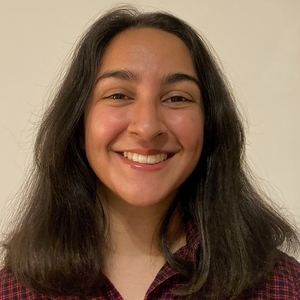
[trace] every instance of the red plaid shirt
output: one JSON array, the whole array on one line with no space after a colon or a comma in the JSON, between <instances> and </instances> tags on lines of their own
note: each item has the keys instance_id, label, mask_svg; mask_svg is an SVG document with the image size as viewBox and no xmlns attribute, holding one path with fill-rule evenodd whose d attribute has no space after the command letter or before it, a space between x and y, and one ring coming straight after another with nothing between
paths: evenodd
<instances>
[{"instance_id":1,"label":"red plaid shirt","mask_svg":"<svg viewBox=\"0 0 300 300\"><path fill-rule=\"evenodd\" d=\"M285 300L300 300L300 264L293 258L283 253L281 253L278 257L273 271L264 282L259 285L254 291L244 293L239 299L248 299L257 300L262 299ZM167 264L165 264L158 274L145 295L144 300L179 300L187 298L174 295L171 290L178 285L182 283L182 277ZM52 299L53 300L81 300L77 297L48 297L44 295L36 294L24 286L15 278L13 274L4 269L0 273L0 300L15 300L19 299L38 300ZM199 246L199 240L197 237L195 227L189 226L187 233L187 245L178 250L177 255L186 259L193 259L195 251ZM124 300L112 283L107 279L105 287L100 296L93 298L85 298L89 300ZM196 300L203 299L199 293L193 295L192 299Z\"/></svg>"}]
</instances>

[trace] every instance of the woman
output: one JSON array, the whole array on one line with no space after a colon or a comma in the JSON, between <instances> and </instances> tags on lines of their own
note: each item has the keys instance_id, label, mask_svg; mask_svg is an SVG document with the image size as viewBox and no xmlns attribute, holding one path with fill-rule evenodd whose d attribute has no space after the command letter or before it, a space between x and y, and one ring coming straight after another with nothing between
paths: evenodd
<instances>
[{"instance_id":1,"label":"woman","mask_svg":"<svg viewBox=\"0 0 300 300\"><path fill-rule=\"evenodd\" d=\"M50 297L57 299L76 299L83 298L104 299L299 299L300 267L296 260L279 251L277 247L297 245L297 232L276 211L264 202L265 196L253 185L244 160L244 133L233 98L219 69L204 42L190 26L171 15L163 13L141 13L133 8L121 7L107 13L92 25L79 44L68 72L52 104L44 117L35 145L35 170L27 193L28 207L18 225L5 242L5 266L0 275L0 299L43 299Z\"/></svg>"}]
</instances>

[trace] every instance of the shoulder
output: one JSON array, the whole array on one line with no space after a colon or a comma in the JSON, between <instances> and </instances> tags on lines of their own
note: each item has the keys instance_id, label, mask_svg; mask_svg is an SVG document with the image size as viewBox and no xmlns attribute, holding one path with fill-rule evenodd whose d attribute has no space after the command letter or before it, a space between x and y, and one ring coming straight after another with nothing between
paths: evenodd
<instances>
[{"instance_id":1,"label":"shoulder","mask_svg":"<svg viewBox=\"0 0 300 300\"><path fill-rule=\"evenodd\" d=\"M286 274L289 278L290 279L296 279L299 283L300 277L300 263L294 258L286 254L281 252L277 258L275 264L275 272L282 275Z\"/></svg>"},{"instance_id":2,"label":"shoulder","mask_svg":"<svg viewBox=\"0 0 300 300\"><path fill-rule=\"evenodd\" d=\"M0 269L0 299L3 300L17 300L15 299L22 300L29 300L27 299L34 300L43 300L50 299L45 296L36 294L34 293L19 282L12 272L6 269L2 269L1 271Z\"/></svg>"},{"instance_id":3,"label":"shoulder","mask_svg":"<svg viewBox=\"0 0 300 300\"><path fill-rule=\"evenodd\" d=\"M280 253L276 259L273 271L268 274L264 281L259 284L256 288L251 291L249 291L243 296L247 299L279 299L300 300L300 265L298 261L294 258L284 253L280 252Z\"/></svg>"},{"instance_id":4,"label":"shoulder","mask_svg":"<svg viewBox=\"0 0 300 300\"><path fill-rule=\"evenodd\" d=\"M30 291L20 284L13 274L9 271L3 268L0 272L0 299L6 300L21 299L44 299L35 297L34 296Z\"/></svg>"},{"instance_id":5,"label":"shoulder","mask_svg":"<svg viewBox=\"0 0 300 300\"><path fill-rule=\"evenodd\" d=\"M79 300L79 298L75 296L57 297L53 297L35 293L31 289L27 288L21 283L17 279L12 272L6 269L2 269L0 272L0 300L14 300L18 299L19 300Z\"/></svg>"},{"instance_id":6,"label":"shoulder","mask_svg":"<svg viewBox=\"0 0 300 300\"><path fill-rule=\"evenodd\" d=\"M275 262L275 266L273 272L269 274L268 278L269 282L273 284L274 285L285 285L285 286L295 290L299 293L297 294L300 295L300 263L294 258L286 254L281 252L278 256Z\"/></svg>"}]
</instances>

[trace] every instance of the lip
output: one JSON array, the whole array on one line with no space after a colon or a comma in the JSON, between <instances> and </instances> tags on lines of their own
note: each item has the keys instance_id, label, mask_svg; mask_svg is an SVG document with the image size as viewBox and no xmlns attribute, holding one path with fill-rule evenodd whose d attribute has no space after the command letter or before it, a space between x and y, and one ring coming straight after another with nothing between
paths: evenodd
<instances>
[{"instance_id":1,"label":"lip","mask_svg":"<svg viewBox=\"0 0 300 300\"><path fill-rule=\"evenodd\" d=\"M131 149L127 152L131 152L136 153L142 155L152 155L164 153L168 154L168 158L165 160L159 163L155 164L146 164L133 161L123 156L124 155L122 154L128 150L120 152L121 151L115 152L121 160L124 163L131 168L136 170L143 171L148 171L148 172L161 170L167 166L172 158L176 153L177 152L171 151L153 150L135 149Z\"/></svg>"},{"instance_id":2,"label":"lip","mask_svg":"<svg viewBox=\"0 0 300 300\"><path fill-rule=\"evenodd\" d=\"M151 155L162 154L160 153L167 154L171 154L173 155L177 153L178 151L159 150L157 150L159 149L125 149L127 150L119 151L115 151L119 153L129 152L136 153L142 155L147 155L147 156Z\"/></svg>"}]
</instances>

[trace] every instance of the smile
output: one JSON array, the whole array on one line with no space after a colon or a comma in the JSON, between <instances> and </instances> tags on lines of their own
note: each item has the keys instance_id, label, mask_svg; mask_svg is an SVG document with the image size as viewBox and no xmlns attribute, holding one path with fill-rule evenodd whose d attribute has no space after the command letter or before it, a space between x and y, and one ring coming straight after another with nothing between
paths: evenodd
<instances>
[{"instance_id":1,"label":"smile","mask_svg":"<svg viewBox=\"0 0 300 300\"><path fill-rule=\"evenodd\" d=\"M132 161L137 162L144 164L157 164L162 162L166 160L168 157L167 153L162 153L154 155L142 155L137 153L129 152L125 151L124 153L123 151L123 156Z\"/></svg>"}]
</instances>

